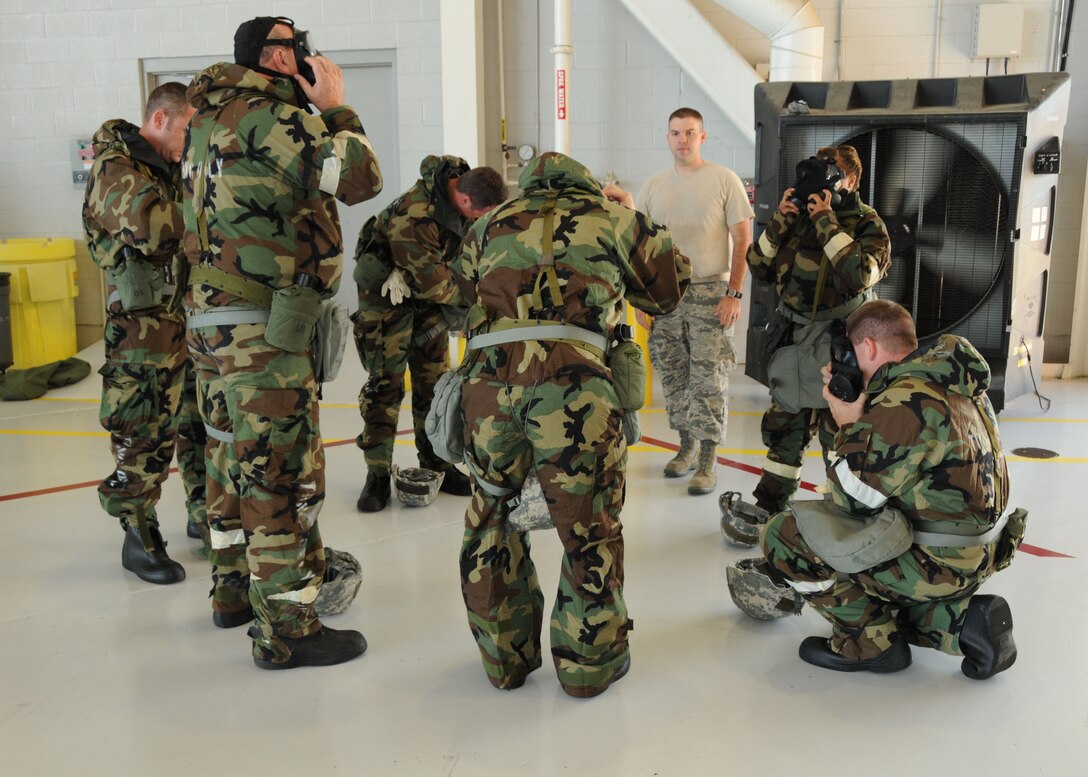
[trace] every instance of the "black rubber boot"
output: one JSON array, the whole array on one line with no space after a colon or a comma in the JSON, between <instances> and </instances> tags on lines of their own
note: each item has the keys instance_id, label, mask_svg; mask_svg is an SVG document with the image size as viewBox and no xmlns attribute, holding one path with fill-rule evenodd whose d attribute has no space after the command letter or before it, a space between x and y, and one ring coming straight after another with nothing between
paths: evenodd
<instances>
[{"instance_id":1,"label":"black rubber boot","mask_svg":"<svg viewBox=\"0 0 1088 777\"><path fill-rule=\"evenodd\" d=\"M979 680L986 679L1012 666L1018 654L1012 633L1013 626L1010 608L1006 600L999 596L983 595L972 597L968 606L960 636L960 647L965 657L961 665L961 671L969 678Z\"/></svg>"},{"instance_id":2,"label":"black rubber boot","mask_svg":"<svg viewBox=\"0 0 1088 777\"><path fill-rule=\"evenodd\" d=\"M309 636L297 638L280 637L292 654L287 660L279 663L254 657L254 662L259 668L272 670L287 669L303 666L327 666L346 662L364 653L367 647L366 640L360 632L352 630L336 630L323 626L319 631Z\"/></svg>"},{"instance_id":3,"label":"black rubber boot","mask_svg":"<svg viewBox=\"0 0 1088 777\"><path fill-rule=\"evenodd\" d=\"M470 478L455 467L451 465L447 465L440 470L445 474L439 490L452 495L466 497L472 494Z\"/></svg>"},{"instance_id":4,"label":"black rubber boot","mask_svg":"<svg viewBox=\"0 0 1088 777\"><path fill-rule=\"evenodd\" d=\"M893 673L909 667L912 661L909 645L901 639L895 640L889 649L875 658L867 659L851 659L834 652L830 646L830 641L826 638L813 636L804 639L799 648L799 655L801 659L815 666L836 671L848 672L861 671L868 671L876 673Z\"/></svg>"},{"instance_id":5,"label":"black rubber boot","mask_svg":"<svg viewBox=\"0 0 1088 777\"><path fill-rule=\"evenodd\" d=\"M158 529L154 527L149 528L154 549L145 551L139 528L127 526L122 552L122 564L123 568L134 573L141 579L151 583L164 585L184 581L186 574L183 566L169 558L165 549L165 544Z\"/></svg>"},{"instance_id":6,"label":"black rubber boot","mask_svg":"<svg viewBox=\"0 0 1088 777\"><path fill-rule=\"evenodd\" d=\"M253 621L255 617L253 609L248 606L241 610L229 612L213 611L213 624L217 627L227 629L237 627Z\"/></svg>"},{"instance_id":7,"label":"black rubber boot","mask_svg":"<svg viewBox=\"0 0 1088 777\"><path fill-rule=\"evenodd\" d=\"M382 511L389 503L391 492L391 482L388 470L375 470L369 472L363 489L357 502L357 509L362 512L370 513Z\"/></svg>"}]
</instances>

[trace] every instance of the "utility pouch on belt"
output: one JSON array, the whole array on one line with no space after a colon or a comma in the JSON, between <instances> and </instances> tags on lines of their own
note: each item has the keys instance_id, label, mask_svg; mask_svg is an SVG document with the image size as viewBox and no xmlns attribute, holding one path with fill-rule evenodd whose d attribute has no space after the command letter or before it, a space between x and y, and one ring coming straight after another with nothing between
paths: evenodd
<instances>
[{"instance_id":1,"label":"utility pouch on belt","mask_svg":"<svg viewBox=\"0 0 1088 777\"><path fill-rule=\"evenodd\" d=\"M914 535L910 519L897 508L886 505L879 514L862 518L853 516L837 507L832 500L802 500L789 503L787 509L793 514L802 537L815 553L836 571L849 574L856 573L897 557L908 550L914 542Z\"/></svg>"},{"instance_id":2,"label":"utility pouch on belt","mask_svg":"<svg viewBox=\"0 0 1088 777\"><path fill-rule=\"evenodd\" d=\"M433 400L425 418L425 433L436 455L445 461L456 464L464 461L465 454L464 439L464 420L461 408L462 389L464 377L460 367L448 371L439 378L435 385Z\"/></svg>"},{"instance_id":3,"label":"utility pouch on belt","mask_svg":"<svg viewBox=\"0 0 1088 777\"><path fill-rule=\"evenodd\" d=\"M109 280L115 287L120 298L120 304L125 311L135 311L154 307L162 303L162 289L164 285L164 279L159 269L143 258L129 251L125 251L126 257L120 267L110 272Z\"/></svg>"},{"instance_id":4,"label":"utility pouch on belt","mask_svg":"<svg viewBox=\"0 0 1088 777\"><path fill-rule=\"evenodd\" d=\"M823 384L821 369L831 361L832 319L795 327L793 331L793 343L779 347L771 357L767 367L768 385L772 399L780 408L789 413L796 413L806 408L826 408L827 403L822 394Z\"/></svg>"},{"instance_id":5,"label":"utility pouch on belt","mask_svg":"<svg viewBox=\"0 0 1088 777\"><path fill-rule=\"evenodd\" d=\"M315 326L321 312L321 302L320 293L315 289L296 284L274 290L265 335L265 339L269 344L286 352L297 353L305 351L309 348L314 338Z\"/></svg>"},{"instance_id":6,"label":"utility pouch on belt","mask_svg":"<svg viewBox=\"0 0 1088 777\"><path fill-rule=\"evenodd\" d=\"M376 216L372 216L361 230L354 257L356 263L353 273L353 280L361 290L375 294L380 293L382 285L388 278L393 269L393 263L386 243L378 239L375 232Z\"/></svg>"},{"instance_id":7,"label":"utility pouch on belt","mask_svg":"<svg viewBox=\"0 0 1088 777\"><path fill-rule=\"evenodd\" d=\"M321 300L320 305L320 314L316 323L314 343L315 355L315 376L319 383L332 382L336 377L340 369L351 324L348 309L343 305L332 300Z\"/></svg>"},{"instance_id":8,"label":"utility pouch on belt","mask_svg":"<svg viewBox=\"0 0 1088 777\"><path fill-rule=\"evenodd\" d=\"M995 571L1000 571L1006 568L1011 564L1016 552L1025 536L1028 511L1022 508L1016 508L1009 516L1001 536L997 543L995 555Z\"/></svg>"},{"instance_id":9,"label":"utility pouch on belt","mask_svg":"<svg viewBox=\"0 0 1088 777\"><path fill-rule=\"evenodd\" d=\"M645 402L647 373L641 347L633 341L622 341L612 346L608 356L608 366L611 372L612 380L620 407L625 410L631 412L641 409Z\"/></svg>"}]
</instances>

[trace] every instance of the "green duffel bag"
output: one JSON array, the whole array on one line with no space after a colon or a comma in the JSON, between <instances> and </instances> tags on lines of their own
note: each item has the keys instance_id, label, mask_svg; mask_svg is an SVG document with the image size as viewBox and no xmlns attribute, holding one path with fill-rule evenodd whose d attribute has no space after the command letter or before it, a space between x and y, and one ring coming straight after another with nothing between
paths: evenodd
<instances>
[{"instance_id":1,"label":"green duffel bag","mask_svg":"<svg viewBox=\"0 0 1088 777\"><path fill-rule=\"evenodd\" d=\"M827 403L822 394L823 384L821 369L830 362L833 319L796 327L793 332L792 343L778 348L770 358L767 368L768 386L773 401L785 412L797 413L806 408L827 408Z\"/></svg>"}]
</instances>

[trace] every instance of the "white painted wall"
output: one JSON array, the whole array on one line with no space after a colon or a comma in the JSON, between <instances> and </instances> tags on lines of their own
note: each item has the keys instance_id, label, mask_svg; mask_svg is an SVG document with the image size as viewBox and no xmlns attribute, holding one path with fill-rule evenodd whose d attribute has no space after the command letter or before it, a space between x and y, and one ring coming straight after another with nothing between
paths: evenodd
<instances>
[{"instance_id":1,"label":"white painted wall","mask_svg":"<svg viewBox=\"0 0 1088 777\"><path fill-rule=\"evenodd\" d=\"M236 24L258 14L287 15L315 33L321 46L330 50L397 48L400 180L414 181L422 155L443 150L440 0L173 0L0 0L0 236L50 235L79 236L81 195L69 182L68 145L71 139L89 136L103 120L117 116L136 118L140 112L139 58L230 53ZM637 189L643 179L671 163L664 139L666 117L675 108L686 104L703 111L709 136L704 155L746 176L754 172L753 150L709 103L705 95L617 0L577 0L573 5L574 71L569 85L573 155L602 177L611 170L625 187ZM867 79L983 75L986 63L971 61L971 44L975 0L943 0L940 43L935 46L936 0L814 0L826 27L824 78ZM504 0L508 142L550 149L552 0ZM485 162L500 166L496 23L496 0L483 0ZM1068 252L1056 240L1047 341L1069 337L1079 227L1069 226ZM1025 3L1024 56L1009 63L1009 72L1048 70L1056 0ZM689 0L753 66L770 58L767 41L710 0ZM1068 147L1084 149L1086 131L1075 93L1067 132ZM1062 204L1079 217L1084 181L1062 188L1079 199ZM1072 63L1075 81L1088 79L1088 63ZM1003 69L1004 62L992 62L991 74Z\"/></svg>"}]
</instances>

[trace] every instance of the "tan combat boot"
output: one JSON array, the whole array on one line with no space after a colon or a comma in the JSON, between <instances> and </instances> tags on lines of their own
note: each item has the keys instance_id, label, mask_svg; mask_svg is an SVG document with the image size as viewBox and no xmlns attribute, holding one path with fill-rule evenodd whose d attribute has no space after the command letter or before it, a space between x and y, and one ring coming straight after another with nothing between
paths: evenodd
<instances>
[{"instance_id":1,"label":"tan combat boot","mask_svg":"<svg viewBox=\"0 0 1088 777\"><path fill-rule=\"evenodd\" d=\"M664 472L665 477L673 478L682 477L694 469L696 456L696 444L687 432L680 432L680 447L676 455L665 465Z\"/></svg>"},{"instance_id":2,"label":"tan combat boot","mask_svg":"<svg viewBox=\"0 0 1088 777\"><path fill-rule=\"evenodd\" d=\"M708 494L714 491L717 483L716 464L716 444L711 440L702 440L700 444L698 456L697 470L688 487L688 493L693 495Z\"/></svg>"}]
</instances>

